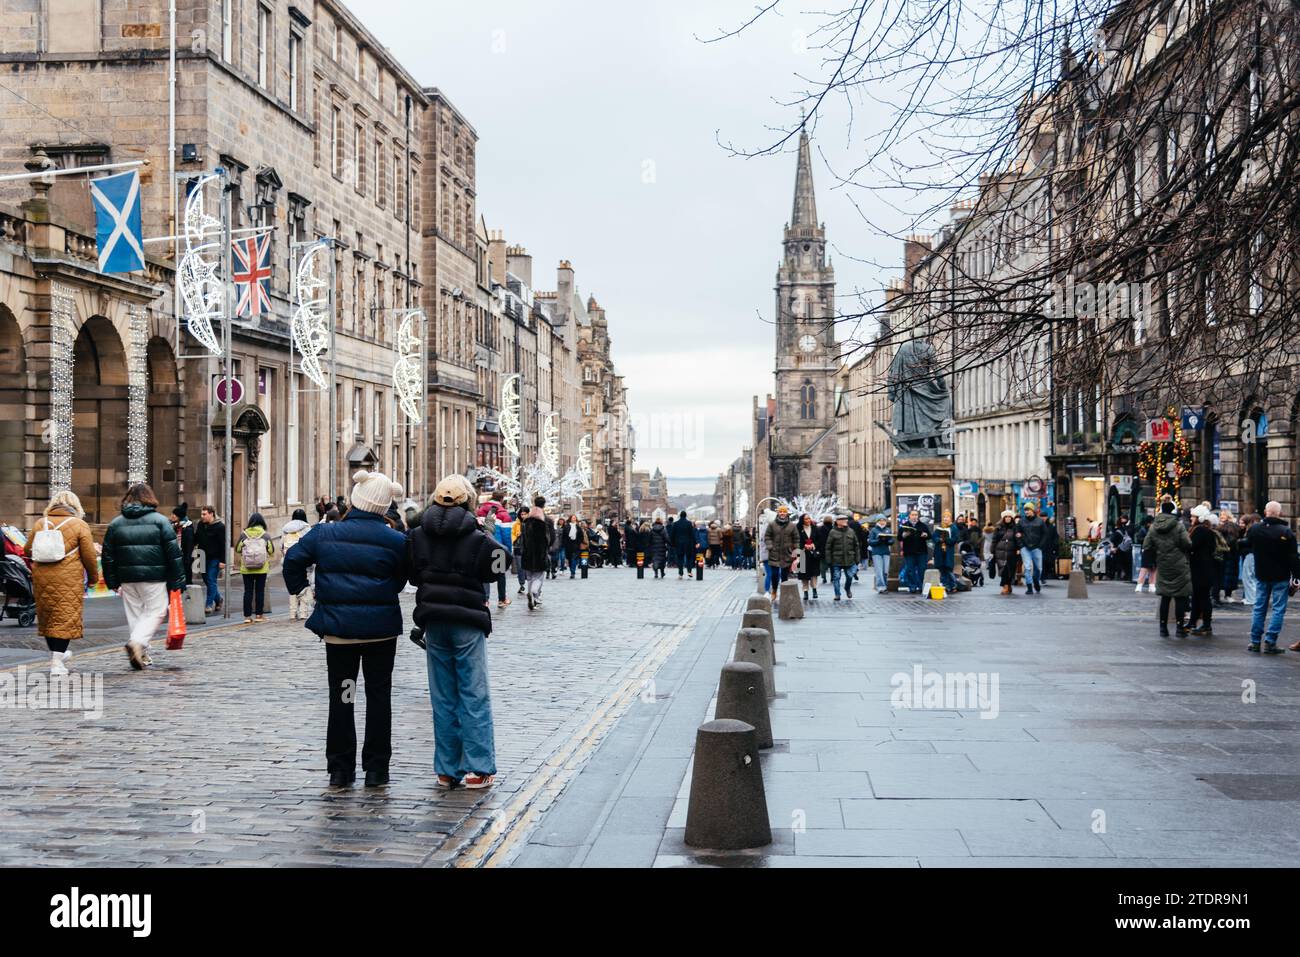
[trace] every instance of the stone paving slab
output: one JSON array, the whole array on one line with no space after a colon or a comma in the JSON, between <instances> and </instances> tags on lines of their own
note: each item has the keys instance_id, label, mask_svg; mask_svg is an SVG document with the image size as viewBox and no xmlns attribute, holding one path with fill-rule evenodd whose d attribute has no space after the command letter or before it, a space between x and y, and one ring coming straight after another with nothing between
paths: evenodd
<instances>
[{"instance_id":1,"label":"stone paving slab","mask_svg":"<svg viewBox=\"0 0 1300 957\"><path fill-rule=\"evenodd\" d=\"M1066 600L1064 583L1051 583L1040 596L1004 598L991 589L938 601L870 593L851 602L809 601L806 619L777 623L778 697L770 706L776 747L761 756L773 845L737 853L687 847L683 842L692 767L687 763L654 852L642 832L664 815L660 798L640 821L617 790L599 798L581 774L551 812L587 824L583 843L559 848L546 841L546 819L517 861L526 866L776 867L791 866L1119 866L1294 866L1300 862L1299 722L1293 703L1300 694L1300 655L1265 659L1245 653L1248 618L1239 605L1217 612L1215 639L1161 639L1155 630L1155 598L1119 584L1093 583L1088 601ZM669 661L690 671L675 688L673 720L641 727L638 745L592 759L608 783L669 774L693 743L695 726L710 717L719 666L728 659L744 598L736 596ZM915 667L942 673L988 673L999 678L999 713L988 719L970 702L932 708L900 708L892 699L895 676L911 676Z\"/></svg>"}]
</instances>

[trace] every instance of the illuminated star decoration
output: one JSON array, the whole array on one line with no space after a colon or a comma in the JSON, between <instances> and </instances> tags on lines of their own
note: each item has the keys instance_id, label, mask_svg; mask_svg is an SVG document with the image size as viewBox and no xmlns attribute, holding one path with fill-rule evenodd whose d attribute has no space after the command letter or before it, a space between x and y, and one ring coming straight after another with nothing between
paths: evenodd
<instances>
[{"instance_id":1,"label":"illuminated star decoration","mask_svg":"<svg viewBox=\"0 0 1300 957\"><path fill-rule=\"evenodd\" d=\"M397 359L394 366L392 378L399 404L409 420L416 422L422 420L421 407L424 393L422 351L421 343L424 315L422 310L411 310L402 318L396 341Z\"/></svg>"},{"instance_id":2,"label":"illuminated star decoration","mask_svg":"<svg viewBox=\"0 0 1300 957\"><path fill-rule=\"evenodd\" d=\"M185 204L184 227L185 249L177 270L176 282L188 330L212 355L221 356L223 352L212 323L223 318L225 292L223 279L220 275L221 241L224 236L224 225L206 212L205 185L218 176L209 172L197 178L190 191Z\"/></svg>"},{"instance_id":3,"label":"illuminated star decoration","mask_svg":"<svg viewBox=\"0 0 1300 957\"><path fill-rule=\"evenodd\" d=\"M320 388L327 386L327 375L321 364L320 357L329 347L329 306L328 283L319 268L318 259L329 247L322 243L310 247L300 260L295 278L295 299L298 304L291 321L292 342L302 358L301 371Z\"/></svg>"}]
</instances>

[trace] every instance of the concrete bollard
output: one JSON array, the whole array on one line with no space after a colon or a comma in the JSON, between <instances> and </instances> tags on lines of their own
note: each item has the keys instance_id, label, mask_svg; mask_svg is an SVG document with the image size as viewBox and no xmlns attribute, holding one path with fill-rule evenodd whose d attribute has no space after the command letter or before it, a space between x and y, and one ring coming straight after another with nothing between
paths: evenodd
<instances>
[{"instance_id":1,"label":"concrete bollard","mask_svg":"<svg viewBox=\"0 0 1300 957\"><path fill-rule=\"evenodd\" d=\"M747 600L746 611L762 611L771 614L773 610L771 598L766 594L751 595Z\"/></svg>"},{"instance_id":2,"label":"concrete bollard","mask_svg":"<svg viewBox=\"0 0 1300 957\"><path fill-rule=\"evenodd\" d=\"M750 724L735 719L722 719L704 723L698 728L684 840L691 847L730 850L761 847L772 843L755 730Z\"/></svg>"},{"instance_id":3,"label":"concrete bollard","mask_svg":"<svg viewBox=\"0 0 1300 957\"><path fill-rule=\"evenodd\" d=\"M757 628L767 631L770 635L774 644L776 639L776 633L772 616L770 612L763 612L752 610L743 613L741 628Z\"/></svg>"},{"instance_id":4,"label":"concrete bollard","mask_svg":"<svg viewBox=\"0 0 1300 957\"><path fill-rule=\"evenodd\" d=\"M186 587L182 594L182 601L186 624L203 624L207 621L204 613L206 597L206 588L202 585L194 584Z\"/></svg>"},{"instance_id":5,"label":"concrete bollard","mask_svg":"<svg viewBox=\"0 0 1300 957\"><path fill-rule=\"evenodd\" d=\"M1088 594L1087 585L1085 574L1082 570L1071 570L1069 577L1067 598L1072 599L1088 599Z\"/></svg>"},{"instance_id":6,"label":"concrete bollard","mask_svg":"<svg viewBox=\"0 0 1300 957\"><path fill-rule=\"evenodd\" d=\"M735 661L722 665L715 714L715 719L737 719L755 727L757 746L761 749L771 748L774 744L765 689L765 676L761 667L753 662L743 661Z\"/></svg>"},{"instance_id":7,"label":"concrete bollard","mask_svg":"<svg viewBox=\"0 0 1300 957\"><path fill-rule=\"evenodd\" d=\"M793 580L781 583L778 594L778 615L781 620L803 619L804 615L804 609L801 597L799 583Z\"/></svg>"},{"instance_id":8,"label":"concrete bollard","mask_svg":"<svg viewBox=\"0 0 1300 957\"><path fill-rule=\"evenodd\" d=\"M734 648L733 661L754 663L763 670L765 691L768 699L774 698L776 693L774 674L774 657L771 634L762 629L742 628L738 633Z\"/></svg>"}]
</instances>

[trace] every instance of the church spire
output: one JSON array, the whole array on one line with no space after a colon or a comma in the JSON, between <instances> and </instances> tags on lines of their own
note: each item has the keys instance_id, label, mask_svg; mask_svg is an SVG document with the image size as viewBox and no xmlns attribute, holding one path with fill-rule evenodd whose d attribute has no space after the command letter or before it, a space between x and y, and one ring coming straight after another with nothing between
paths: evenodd
<instances>
[{"instance_id":1,"label":"church spire","mask_svg":"<svg viewBox=\"0 0 1300 957\"><path fill-rule=\"evenodd\" d=\"M810 150L810 142L806 132L801 130L798 161L791 223L791 227L808 226L815 228L819 225L817 215Z\"/></svg>"}]
</instances>

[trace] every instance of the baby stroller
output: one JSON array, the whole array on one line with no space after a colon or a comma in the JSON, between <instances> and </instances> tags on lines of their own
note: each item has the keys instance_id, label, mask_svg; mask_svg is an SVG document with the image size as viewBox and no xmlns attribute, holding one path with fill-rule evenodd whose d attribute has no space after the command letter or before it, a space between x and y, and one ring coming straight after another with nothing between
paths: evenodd
<instances>
[{"instance_id":1,"label":"baby stroller","mask_svg":"<svg viewBox=\"0 0 1300 957\"><path fill-rule=\"evenodd\" d=\"M963 573L970 581L973 587L983 587L985 579L982 560L973 548L963 546L962 569Z\"/></svg>"},{"instance_id":2,"label":"baby stroller","mask_svg":"<svg viewBox=\"0 0 1300 957\"><path fill-rule=\"evenodd\" d=\"M0 560L0 584L4 592L4 603L0 610L0 620L7 618L16 619L21 627L29 627L36 622L36 610L31 573L21 559L14 556Z\"/></svg>"}]
</instances>

